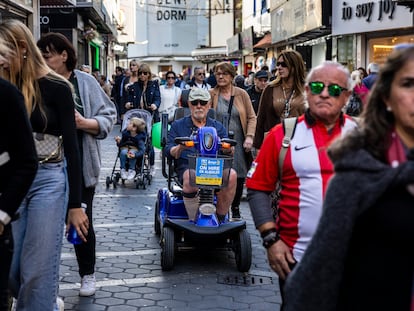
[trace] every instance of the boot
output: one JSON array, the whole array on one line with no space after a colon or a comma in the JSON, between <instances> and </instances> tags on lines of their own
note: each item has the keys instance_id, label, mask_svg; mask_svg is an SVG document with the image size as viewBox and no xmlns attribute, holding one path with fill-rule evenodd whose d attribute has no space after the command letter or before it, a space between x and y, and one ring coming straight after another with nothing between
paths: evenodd
<instances>
[{"instance_id":1,"label":"boot","mask_svg":"<svg viewBox=\"0 0 414 311\"><path fill-rule=\"evenodd\" d=\"M234 219L241 219L240 210L241 209L237 206L233 207L233 206L231 207L232 217Z\"/></svg>"}]
</instances>

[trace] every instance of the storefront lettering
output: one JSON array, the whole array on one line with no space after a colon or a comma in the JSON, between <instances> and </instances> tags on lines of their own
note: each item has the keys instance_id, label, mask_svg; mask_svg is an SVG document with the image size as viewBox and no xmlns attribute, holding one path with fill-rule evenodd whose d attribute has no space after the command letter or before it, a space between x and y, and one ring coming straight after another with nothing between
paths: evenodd
<instances>
[{"instance_id":1,"label":"storefront lettering","mask_svg":"<svg viewBox=\"0 0 414 311\"><path fill-rule=\"evenodd\" d=\"M159 6L159 11L158 9L156 13L157 19L158 21L163 20L186 20L186 10L181 10L177 9L177 5L183 5L185 8L186 0L157 0L157 2ZM169 4L170 6L172 5L171 9L168 8ZM163 10L160 9L162 8Z\"/></svg>"},{"instance_id":2,"label":"storefront lettering","mask_svg":"<svg viewBox=\"0 0 414 311\"><path fill-rule=\"evenodd\" d=\"M394 14L396 7L396 2L391 0L381 0L377 2L377 6L375 2L369 2L355 5L355 8L349 6L347 2L343 2L342 15L342 20L351 20L354 15L358 18L364 18L367 22L371 22L374 14L374 10L378 7L378 20L382 20L387 14L389 19L394 19ZM353 13L355 9L355 14Z\"/></svg>"},{"instance_id":3,"label":"storefront lettering","mask_svg":"<svg viewBox=\"0 0 414 311\"><path fill-rule=\"evenodd\" d=\"M49 24L49 22L50 20L48 16L40 16L40 23L41 25L45 25Z\"/></svg>"}]
</instances>

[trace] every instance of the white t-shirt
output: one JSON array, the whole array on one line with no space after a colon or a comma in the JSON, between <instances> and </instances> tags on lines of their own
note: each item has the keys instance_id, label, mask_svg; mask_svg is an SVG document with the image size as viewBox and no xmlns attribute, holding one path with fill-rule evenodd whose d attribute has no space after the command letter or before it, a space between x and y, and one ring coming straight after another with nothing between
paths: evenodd
<instances>
[{"instance_id":1,"label":"white t-shirt","mask_svg":"<svg viewBox=\"0 0 414 311\"><path fill-rule=\"evenodd\" d=\"M178 102L181 96L182 90L179 88L175 86L169 87L166 85L160 87L161 99L161 103L159 109L160 114L163 113L167 113L169 114L169 118L170 122L173 119L175 110L178 106Z\"/></svg>"}]
</instances>

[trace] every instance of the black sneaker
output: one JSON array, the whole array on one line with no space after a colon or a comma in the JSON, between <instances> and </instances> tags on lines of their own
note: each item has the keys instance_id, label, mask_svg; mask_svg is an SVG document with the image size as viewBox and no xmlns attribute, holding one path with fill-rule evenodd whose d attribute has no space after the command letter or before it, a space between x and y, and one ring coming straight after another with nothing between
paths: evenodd
<instances>
[{"instance_id":1,"label":"black sneaker","mask_svg":"<svg viewBox=\"0 0 414 311\"><path fill-rule=\"evenodd\" d=\"M240 212L240 208L238 207L233 207L231 208L232 214L232 218L235 219L240 219L241 217Z\"/></svg>"}]
</instances>

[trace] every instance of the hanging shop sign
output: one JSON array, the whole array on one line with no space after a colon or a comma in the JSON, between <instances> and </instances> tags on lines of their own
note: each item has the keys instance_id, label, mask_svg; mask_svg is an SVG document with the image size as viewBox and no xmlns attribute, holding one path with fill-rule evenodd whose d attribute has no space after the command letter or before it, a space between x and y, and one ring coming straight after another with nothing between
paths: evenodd
<instances>
[{"instance_id":1,"label":"hanging shop sign","mask_svg":"<svg viewBox=\"0 0 414 311\"><path fill-rule=\"evenodd\" d=\"M413 26L413 15L410 10L402 6L398 6L396 1L388 0L370 1L368 2L360 0L350 0L346 1L333 1L332 14L332 34L335 35L351 34L356 33L394 29Z\"/></svg>"}]
</instances>

